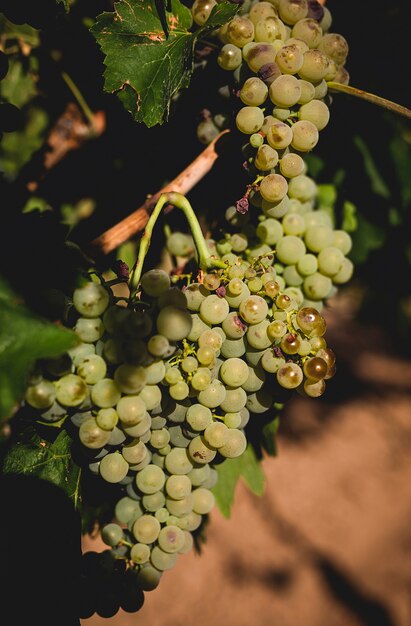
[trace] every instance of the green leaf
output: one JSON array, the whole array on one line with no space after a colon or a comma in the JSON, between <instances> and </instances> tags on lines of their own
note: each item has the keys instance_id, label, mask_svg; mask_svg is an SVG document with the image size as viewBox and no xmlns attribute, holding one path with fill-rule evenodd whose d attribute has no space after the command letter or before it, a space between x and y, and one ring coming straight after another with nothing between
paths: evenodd
<instances>
[{"instance_id":1,"label":"green leaf","mask_svg":"<svg viewBox=\"0 0 411 626\"><path fill-rule=\"evenodd\" d=\"M360 152L363 158L365 170L369 178L371 184L371 188L374 193L386 199L390 197L390 191L383 179L378 169L370 151L364 140L361 137L357 136L353 140L355 145Z\"/></svg>"},{"instance_id":2,"label":"green leaf","mask_svg":"<svg viewBox=\"0 0 411 626\"><path fill-rule=\"evenodd\" d=\"M25 163L29 161L35 151L39 149L43 144L45 135L49 120L47 114L43 109L30 107L24 111L26 119L24 128L20 131L16 131L11 133L5 133L2 139L0 147L0 167L8 177L13 178L16 176Z\"/></svg>"},{"instance_id":3,"label":"green leaf","mask_svg":"<svg viewBox=\"0 0 411 626\"><path fill-rule=\"evenodd\" d=\"M9 56L9 67L6 79L0 82L0 90L1 96L20 109L22 107L37 94L37 90L36 83L37 79L36 64L34 57L30 57L28 61L29 66L18 59Z\"/></svg>"},{"instance_id":4,"label":"green leaf","mask_svg":"<svg viewBox=\"0 0 411 626\"><path fill-rule=\"evenodd\" d=\"M357 228L351 235L353 242L353 247L349 255L354 264L363 263L368 257L371 251L382 247L385 240L385 233L382 228L368 221L359 213L357 213Z\"/></svg>"},{"instance_id":5,"label":"green leaf","mask_svg":"<svg viewBox=\"0 0 411 626\"><path fill-rule=\"evenodd\" d=\"M2 43L6 52L7 52L7 47L6 43L10 40L16 40L27 56L29 48L38 46L40 42L40 37L39 30L36 29L27 24L15 24L11 22L0 12L0 31L2 34Z\"/></svg>"},{"instance_id":6,"label":"green leaf","mask_svg":"<svg viewBox=\"0 0 411 626\"><path fill-rule=\"evenodd\" d=\"M81 470L73 461L71 453L72 439L65 430L61 430L53 441L49 441L39 435L34 426L34 422L28 422L16 436L17 440L10 448L5 456L2 470L4 474L22 474L36 477L42 480L46 480L63 489L72 501L75 508L79 507L80 499L80 486Z\"/></svg>"},{"instance_id":7,"label":"green leaf","mask_svg":"<svg viewBox=\"0 0 411 626\"><path fill-rule=\"evenodd\" d=\"M390 143L389 148L391 158L395 166L397 177L399 181L401 189L401 196L403 208L407 207L411 200L411 178L410 174L411 170L411 151L409 145L400 134L396 134Z\"/></svg>"},{"instance_id":8,"label":"green leaf","mask_svg":"<svg viewBox=\"0 0 411 626\"><path fill-rule=\"evenodd\" d=\"M316 179L324 168L325 164L324 160L316 155L311 153L307 153L304 158L307 164L309 175Z\"/></svg>"},{"instance_id":9,"label":"green leaf","mask_svg":"<svg viewBox=\"0 0 411 626\"><path fill-rule=\"evenodd\" d=\"M356 230L358 226L357 213L357 209L355 205L349 201L345 201L343 205L342 218L342 229L348 232L352 232Z\"/></svg>"},{"instance_id":10,"label":"green leaf","mask_svg":"<svg viewBox=\"0 0 411 626\"><path fill-rule=\"evenodd\" d=\"M115 4L115 13L104 12L97 17L95 25L91 29L106 56L105 61L106 69L104 75L106 91L117 94L125 107L132 115L137 122L143 122L149 127L162 123L167 120L172 96L179 90L188 86L193 70L193 61L194 49L197 38L209 30L223 24L233 17L239 7L228 2L220 3L214 8L206 25L193 32L188 31L192 25L191 11L178 0L172 0L171 4L172 12L165 11L170 35L166 36L156 6L155 0L121 0Z\"/></svg>"},{"instance_id":11,"label":"green leaf","mask_svg":"<svg viewBox=\"0 0 411 626\"><path fill-rule=\"evenodd\" d=\"M335 186L331 184L318 184L318 202L320 206L330 207L334 207L337 199L337 192Z\"/></svg>"},{"instance_id":12,"label":"green leaf","mask_svg":"<svg viewBox=\"0 0 411 626\"><path fill-rule=\"evenodd\" d=\"M238 480L242 478L250 490L255 494L260 496L264 493L265 479L261 465L251 444L248 445L244 453L239 457L232 459L228 459L216 467L218 475L218 479L217 483L213 489L217 504L223 515L228 518L231 513L231 507L234 501L235 490Z\"/></svg>"},{"instance_id":13,"label":"green leaf","mask_svg":"<svg viewBox=\"0 0 411 626\"><path fill-rule=\"evenodd\" d=\"M280 424L280 418L278 415L272 420L263 426L261 439L262 441L262 445L267 452L271 456L277 456L277 452L276 437Z\"/></svg>"},{"instance_id":14,"label":"green leaf","mask_svg":"<svg viewBox=\"0 0 411 626\"><path fill-rule=\"evenodd\" d=\"M36 359L58 356L76 344L78 340L75 333L63 327L60 327L37 316L27 309L12 292L4 280L0 278L0 423L11 415L24 394L28 375Z\"/></svg>"}]
</instances>

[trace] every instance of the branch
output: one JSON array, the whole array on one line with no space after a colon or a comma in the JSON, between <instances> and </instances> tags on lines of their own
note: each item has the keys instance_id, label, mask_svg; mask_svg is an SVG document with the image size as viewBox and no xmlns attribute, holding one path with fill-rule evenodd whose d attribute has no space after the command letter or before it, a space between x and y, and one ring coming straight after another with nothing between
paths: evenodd
<instances>
[{"instance_id":1,"label":"branch","mask_svg":"<svg viewBox=\"0 0 411 626\"><path fill-rule=\"evenodd\" d=\"M231 131L224 130L199 154L193 162L189 165L172 181L166 185L159 191L150 197L134 212L91 242L89 252L92 257L101 254L108 254L120 245L142 230L146 225L150 216L151 211L162 194L169 192L176 192L185 195L211 170L219 155L216 149L216 145L222 136Z\"/></svg>"},{"instance_id":2,"label":"branch","mask_svg":"<svg viewBox=\"0 0 411 626\"><path fill-rule=\"evenodd\" d=\"M331 81L327 83L330 91L340 92L357 97L408 118L411 119L411 110L405 107L387 99L354 87Z\"/></svg>"}]
</instances>

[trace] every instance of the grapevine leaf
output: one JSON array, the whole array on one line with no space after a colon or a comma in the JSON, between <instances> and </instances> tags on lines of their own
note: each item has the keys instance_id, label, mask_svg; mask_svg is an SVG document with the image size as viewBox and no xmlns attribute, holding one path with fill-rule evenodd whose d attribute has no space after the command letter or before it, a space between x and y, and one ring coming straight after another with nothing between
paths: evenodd
<instances>
[{"instance_id":1,"label":"grapevine leaf","mask_svg":"<svg viewBox=\"0 0 411 626\"><path fill-rule=\"evenodd\" d=\"M72 439L64 429L60 431L54 441L49 441L39 435L34 426L32 420L21 429L16 436L17 441L12 444L5 456L2 470L4 474L22 474L48 481L64 490L73 503L76 509L80 503L80 488L81 468L76 465L72 459L71 450Z\"/></svg>"},{"instance_id":2,"label":"grapevine leaf","mask_svg":"<svg viewBox=\"0 0 411 626\"><path fill-rule=\"evenodd\" d=\"M24 392L28 375L33 364L37 359L57 356L64 352L77 343L76 335L71 331L43 319L35 315L24 306L12 292L5 282L0 277L0 422L12 414Z\"/></svg>"},{"instance_id":3,"label":"grapevine leaf","mask_svg":"<svg viewBox=\"0 0 411 626\"><path fill-rule=\"evenodd\" d=\"M255 494L259 496L263 494L265 482L264 474L252 445L249 443L244 453L239 457L226 460L216 467L218 475L218 480L213 489L217 504L220 510L225 517L230 517L231 511L231 507L234 501L235 490L238 480L242 478L251 491Z\"/></svg>"},{"instance_id":4,"label":"grapevine leaf","mask_svg":"<svg viewBox=\"0 0 411 626\"><path fill-rule=\"evenodd\" d=\"M364 166L366 173L368 176L371 184L371 188L374 193L386 199L390 197L390 191L382 177L377 167L369 149L364 140L357 135L354 139L354 143L361 154L363 158Z\"/></svg>"},{"instance_id":5,"label":"grapevine leaf","mask_svg":"<svg viewBox=\"0 0 411 626\"><path fill-rule=\"evenodd\" d=\"M26 55L30 52L31 48L37 47L40 42L40 35L38 30L26 23L22 24L14 24L6 18L4 14L0 13L0 31L2 34L3 43L8 42L10 40L16 40L20 47Z\"/></svg>"},{"instance_id":6,"label":"grapevine leaf","mask_svg":"<svg viewBox=\"0 0 411 626\"><path fill-rule=\"evenodd\" d=\"M350 257L354 264L359 264L364 262L368 257L370 252L381 247L385 240L385 233L382 228L368 221L358 212L356 216L357 222L357 226L356 230L352 232L351 236L353 241L353 247L350 253Z\"/></svg>"},{"instance_id":7,"label":"grapevine leaf","mask_svg":"<svg viewBox=\"0 0 411 626\"><path fill-rule=\"evenodd\" d=\"M262 444L264 448L270 456L277 456L276 434L277 434L280 424L280 419L278 415L275 418L266 424L264 426L262 430Z\"/></svg>"},{"instance_id":8,"label":"grapevine leaf","mask_svg":"<svg viewBox=\"0 0 411 626\"><path fill-rule=\"evenodd\" d=\"M180 89L188 86L193 70L194 47L197 39L209 30L223 24L233 17L239 7L227 2L219 3L213 10L206 24L194 32L189 32L192 25L191 11L178 0L171 0L172 12L166 11L166 17L169 33L167 38L154 0L121 0L115 4L115 12L105 12L99 15L91 30L100 45L105 56L105 90L116 94L137 122L143 122L149 127L162 123L167 120L172 96Z\"/></svg>"}]
</instances>

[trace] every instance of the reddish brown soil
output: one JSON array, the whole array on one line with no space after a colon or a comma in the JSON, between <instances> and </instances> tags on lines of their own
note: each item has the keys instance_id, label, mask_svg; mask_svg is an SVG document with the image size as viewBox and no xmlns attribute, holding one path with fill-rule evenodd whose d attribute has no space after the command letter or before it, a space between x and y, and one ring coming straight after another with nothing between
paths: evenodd
<instances>
[{"instance_id":1,"label":"reddish brown soil","mask_svg":"<svg viewBox=\"0 0 411 626\"><path fill-rule=\"evenodd\" d=\"M180 558L176 567L164 575L158 589L147 594L144 606L137 615L121 611L108 620L97 615L82 621L82 626L131 626L137 624L152 626L325 626L411 626L411 363L384 355L384 341L376 330L362 328L350 318L345 299L334 301L328 315L331 340L340 359L339 370L326 396L318 400L293 399L289 404L280 429L278 458L266 458L263 463L267 481L263 498L252 496L242 483L238 485L231 520L225 520L217 510L212 512L208 529L208 540L201 555L191 553ZM103 549L101 542L85 538L84 550Z\"/></svg>"}]
</instances>

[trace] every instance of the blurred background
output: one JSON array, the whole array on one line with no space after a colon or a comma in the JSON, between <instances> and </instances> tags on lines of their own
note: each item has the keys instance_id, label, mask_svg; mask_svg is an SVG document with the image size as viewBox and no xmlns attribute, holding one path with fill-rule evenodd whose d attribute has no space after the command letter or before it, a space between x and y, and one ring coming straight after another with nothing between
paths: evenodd
<instances>
[{"instance_id":1,"label":"blurred background","mask_svg":"<svg viewBox=\"0 0 411 626\"><path fill-rule=\"evenodd\" d=\"M339 93L333 96L330 122L309 162L310 173L319 183L334 186L336 218L350 228L355 245L350 256L357 265L354 280L330 301L325 314L329 327L329 341L338 356L338 371L321 400L294 398L287 406L278 432L278 457L263 459L267 487L261 499L250 494L242 483L238 485L231 518L226 521L216 509L211 513L203 551L182 556L174 570L165 574L158 589L146 595L145 605L138 614L95 615L81 621L84 626L147 624L154 626L204 625L247 626L252 620L263 626L407 626L411 625L411 244L411 130L409 122L379 108ZM67 16L54 2L15 2L0 2L3 50L7 48L10 61L8 80L0 83L1 98L19 107L18 131L2 135L0 159L3 224L0 246L1 271L34 310L52 319L58 318L60 301L49 300L50 289L70 293L82 255L64 246L66 237L86 251L90 241L141 205L145 199L175 177L203 148L195 132L205 110L230 114L230 103L217 94L225 79L212 57L198 57L192 85L173 100L169 123L149 129L134 123L117 98L103 93L103 56L88 29L99 12L113 9L110 1L76 0ZM326 3L333 15L333 30L344 35L351 46L347 67L353 85L410 107L409 2L399 0L355 4L330 0ZM188 196L195 208L212 225L213 219L241 195L247 181L236 142L231 143L211 171ZM95 116L97 136L89 139L85 122L65 75L72 79ZM133 258L135 241L98 260L102 269L109 270L117 258ZM82 542L84 551L104 549L99 540L87 535ZM172 212L166 219L173 230L185 228L180 216ZM162 232L160 225L158 244L147 263L158 264ZM17 35L7 20L20 26Z\"/></svg>"}]
</instances>

